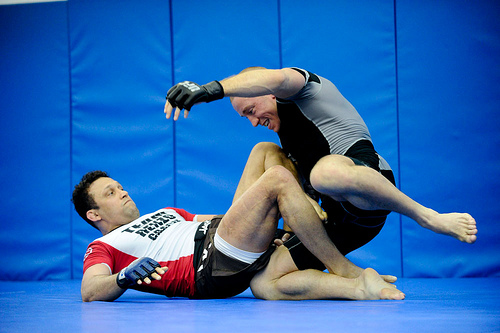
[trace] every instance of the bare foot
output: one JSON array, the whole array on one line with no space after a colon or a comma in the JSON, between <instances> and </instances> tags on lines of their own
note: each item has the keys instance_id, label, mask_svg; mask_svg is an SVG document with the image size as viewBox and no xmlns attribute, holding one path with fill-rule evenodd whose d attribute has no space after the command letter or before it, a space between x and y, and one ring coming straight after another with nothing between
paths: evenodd
<instances>
[{"instance_id":1,"label":"bare foot","mask_svg":"<svg viewBox=\"0 0 500 333\"><path fill-rule=\"evenodd\" d=\"M397 281L397 277L396 276L388 275L380 275L382 279L386 282L391 283L393 283Z\"/></svg>"},{"instance_id":2,"label":"bare foot","mask_svg":"<svg viewBox=\"0 0 500 333\"><path fill-rule=\"evenodd\" d=\"M365 271L366 270L353 264L349 268L348 273L346 273L342 275L341 276L349 278L357 278L361 276ZM393 283L397 281L397 277L392 275L381 275L379 276L383 279L382 280L388 283Z\"/></svg>"},{"instance_id":3,"label":"bare foot","mask_svg":"<svg viewBox=\"0 0 500 333\"><path fill-rule=\"evenodd\" d=\"M463 242L469 243L471 244L475 242L477 238L477 228L475 219L470 215L466 213L459 213L439 214L434 211L427 223L422 223L421 225L437 233L448 235L453 237Z\"/></svg>"},{"instance_id":4,"label":"bare foot","mask_svg":"<svg viewBox=\"0 0 500 333\"><path fill-rule=\"evenodd\" d=\"M363 272L357 279L359 286L359 292L357 296L357 300L402 300L405 298L405 294L398 290L395 286L391 284L386 282L376 271L370 268L366 268Z\"/></svg>"}]
</instances>

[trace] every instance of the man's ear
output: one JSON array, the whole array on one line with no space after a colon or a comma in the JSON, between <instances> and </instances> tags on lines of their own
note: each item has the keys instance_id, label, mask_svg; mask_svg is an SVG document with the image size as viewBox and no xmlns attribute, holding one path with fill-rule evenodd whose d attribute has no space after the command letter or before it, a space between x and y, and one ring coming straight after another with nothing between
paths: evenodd
<instances>
[{"instance_id":1,"label":"man's ear","mask_svg":"<svg viewBox=\"0 0 500 333\"><path fill-rule=\"evenodd\" d=\"M87 211L86 215L89 220L93 222L96 222L101 220L101 218L99 214L96 209L92 209L88 211Z\"/></svg>"}]
</instances>

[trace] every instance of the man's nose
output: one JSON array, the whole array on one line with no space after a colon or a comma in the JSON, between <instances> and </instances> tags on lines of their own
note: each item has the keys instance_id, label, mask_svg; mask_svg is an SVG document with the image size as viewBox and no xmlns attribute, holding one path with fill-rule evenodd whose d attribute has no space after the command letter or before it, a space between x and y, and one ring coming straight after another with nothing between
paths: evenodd
<instances>
[{"instance_id":1,"label":"man's nose","mask_svg":"<svg viewBox=\"0 0 500 333\"><path fill-rule=\"evenodd\" d=\"M259 119L257 117L256 117L249 118L250 121L253 127L257 127L259 124Z\"/></svg>"}]
</instances>

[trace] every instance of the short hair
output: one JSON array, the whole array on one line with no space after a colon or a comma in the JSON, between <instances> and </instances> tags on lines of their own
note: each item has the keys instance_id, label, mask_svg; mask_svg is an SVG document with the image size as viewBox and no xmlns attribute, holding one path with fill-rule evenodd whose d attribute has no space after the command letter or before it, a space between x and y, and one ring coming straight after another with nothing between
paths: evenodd
<instances>
[{"instance_id":1,"label":"short hair","mask_svg":"<svg viewBox=\"0 0 500 333\"><path fill-rule=\"evenodd\" d=\"M89 190L90 187L97 179L110 176L104 171L97 170L89 172L83 176L79 184L75 185L75 187L72 196L72 201L77 212L85 221L95 228L99 230L93 221L89 220L86 215L87 212L92 209L99 209L99 208L93 197L90 195Z\"/></svg>"}]
</instances>

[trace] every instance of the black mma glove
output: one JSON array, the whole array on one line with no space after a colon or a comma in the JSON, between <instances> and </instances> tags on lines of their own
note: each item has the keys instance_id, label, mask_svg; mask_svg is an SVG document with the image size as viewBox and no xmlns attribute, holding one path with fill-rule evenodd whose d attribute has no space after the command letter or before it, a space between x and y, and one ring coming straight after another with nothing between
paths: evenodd
<instances>
[{"instance_id":1,"label":"black mma glove","mask_svg":"<svg viewBox=\"0 0 500 333\"><path fill-rule=\"evenodd\" d=\"M173 107L177 107L180 109L185 109L189 111L194 104L202 102L209 102L224 98L224 91L222 85L217 81L213 81L201 86L195 82L185 81L174 85L168 92L166 98Z\"/></svg>"},{"instance_id":2,"label":"black mma glove","mask_svg":"<svg viewBox=\"0 0 500 333\"><path fill-rule=\"evenodd\" d=\"M135 260L128 266L120 271L120 272L117 276L117 283L120 288L126 289L136 284L138 280L143 280L147 277L151 279L151 275L157 271L154 269L161 266L154 260L150 258L144 257Z\"/></svg>"}]
</instances>

